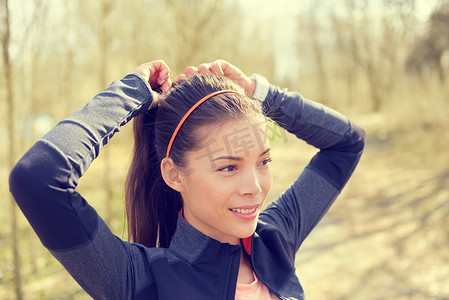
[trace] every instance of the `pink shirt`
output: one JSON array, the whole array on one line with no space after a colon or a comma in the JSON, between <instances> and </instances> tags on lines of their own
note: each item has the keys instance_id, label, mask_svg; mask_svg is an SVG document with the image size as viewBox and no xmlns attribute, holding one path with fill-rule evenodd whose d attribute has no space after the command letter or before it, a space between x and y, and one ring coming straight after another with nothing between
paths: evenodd
<instances>
[{"instance_id":1,"label":"pink shirt","mask_svg":"<svg viewBox=\"0 0 449 300\"><path fill-rule=\"evenodd\" d=\"M241 284L237 283L235 298L235 300L279 300L279 298L270 292L266 286L262 282L258 280L257 276L253 273L254 281L249 284Z\"/></svg>"}]
</instances>

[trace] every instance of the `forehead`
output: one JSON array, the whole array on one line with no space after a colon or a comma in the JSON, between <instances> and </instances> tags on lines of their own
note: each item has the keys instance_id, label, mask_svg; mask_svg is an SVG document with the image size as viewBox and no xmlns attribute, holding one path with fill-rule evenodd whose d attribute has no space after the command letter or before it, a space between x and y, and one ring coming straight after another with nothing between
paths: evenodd
<instances>
[{"instance_id":1,"label":"forehead","mask_svg":"<svg viewBox=\"0 0 449 300\"><path fill-rule=\"evenodd\" d=\"M269 146L269 141L267 131L267 122L263 119L256 120L234 120L218 125L204 126L198 130L197 134L200 141L200 148L196 152L203 155L209 156L209 159L216 155L223 155L248 156L252 153L257 153L257 155L266 150Z\"/></svg>"}]
</instances>

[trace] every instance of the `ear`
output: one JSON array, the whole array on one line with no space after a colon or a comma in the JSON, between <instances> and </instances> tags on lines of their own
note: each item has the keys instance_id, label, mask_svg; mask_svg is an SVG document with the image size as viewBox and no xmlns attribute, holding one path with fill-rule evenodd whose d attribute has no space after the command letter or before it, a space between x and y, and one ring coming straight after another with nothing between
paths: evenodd
<instances>
[{"instance_id":1,"label":"ear","mask_svg":"<svg viewBox=\"0 0 449 300\"><path fill-rule=\"evenodd\" d=\"M184 187L182 179L182 173L179 167L176 166L171 158L164 158L161 162L161 172L163 179L168 186L175 190L179 192L185 192Z\"/></svg>"}]
</instances>

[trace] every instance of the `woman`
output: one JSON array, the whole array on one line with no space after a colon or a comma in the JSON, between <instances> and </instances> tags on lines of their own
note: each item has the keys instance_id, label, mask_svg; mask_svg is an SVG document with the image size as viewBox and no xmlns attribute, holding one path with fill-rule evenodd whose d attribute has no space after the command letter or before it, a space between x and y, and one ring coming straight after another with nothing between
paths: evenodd
<instances>
[{"instance_id":1,"label":"woman","mask_svg":"<svg viewBox=\"0 0 449 300\"><path fill-rule=\"evenodd\" d=\"M343 116L321 105L270 85L260 77L248 77L236 67L220 59L214 63L188 68L172 87L167 64L159 60L142 65L95 97L84 107L60 123L33 146L16 165L10 174L10 189L19 205L43 243L90 295L98 299L304 299L303 290L294 269L295 254L304 239L327 211L353 172L364 146L364 131ZM115 132L134 117L135 148L127 182L127 211L131 244L123 241L113 235L98 215L75 190L78 180ZM269 118L299 138L320 149L296 181L274 202L261 212L262 205L271 186L270 151L265 117Z\"/></svg>"}]
</instances>

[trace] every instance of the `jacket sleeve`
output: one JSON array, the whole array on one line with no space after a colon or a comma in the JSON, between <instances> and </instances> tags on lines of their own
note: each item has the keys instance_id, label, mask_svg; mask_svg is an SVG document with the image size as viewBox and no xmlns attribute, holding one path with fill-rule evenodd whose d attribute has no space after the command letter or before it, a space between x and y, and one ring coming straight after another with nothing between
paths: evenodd
<instances>
[{"instance_id":1,"label":"jacket sleeve","mask_svg":"<svg viewBox=\"0 0 449 300\"><path fill-rule=\"evenodd\" d=\"M120 80L116 80L105 90L97 95L82 108L58 124L48 133L34 144L15 166L10 174L10 190L19 206L44 245L65 267L84 289L96 299L126 299L118 295L128 294L132 285L130 280L134 271L129 269L129 258L132 254L126 248L129 243L124 242L113 235L93 208L75 190L79 179L98 155L100 150L119 129L137 115L147 111L153 99L150 86L139 74L129 74Z\"/></svg>"},{"instance_id":2,"label":"jacket sleeve","mask_svg":"<svg viewBox=\"0 0 449 300\"><path fill-rule=\"evenodd\" d=\"M320 104L304 98L298 93L285 91L271 85L268 94L263 103L263 108L267 116L296 137L319 149L319 151L312 159L294 183L275 201L260 214L260 221L281 232L290 248L290 254L294 255L306 237L322 218L337 197L352 174L361 156L365 142L365 133L363 129L350 121L346 117L331 109Z\"/></svg>"}]
</instances>

